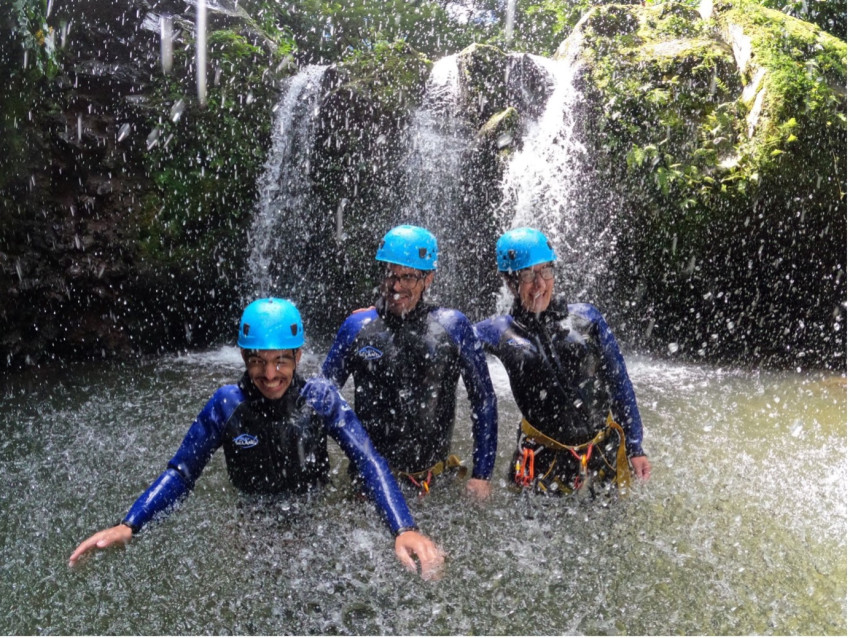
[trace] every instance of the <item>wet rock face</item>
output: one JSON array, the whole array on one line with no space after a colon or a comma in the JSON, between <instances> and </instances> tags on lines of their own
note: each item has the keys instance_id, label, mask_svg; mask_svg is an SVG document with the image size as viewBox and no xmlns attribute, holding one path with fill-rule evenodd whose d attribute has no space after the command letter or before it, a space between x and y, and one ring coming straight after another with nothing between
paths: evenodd
<instances>
[{"instance_id":1,"label":"wet rock face","mask_svg":"<svg viewBox=\"0 0 850 638\"><path fill-rule=\"evenodd\" d=\"M183 3L77 1L57 4L48 21L54 28L58 72L23 81L11 72L19 101L8 105L17 115L4 121L15 159L0 162L3 194L0 206L0 327L5 335L0 345L0 365L23 365L52 357L98 357L130 352L151 352L207 342L226 331L238 309L239 229L249 217L256 172L262 164L265 129L255 122L259 111L265 123L275 96L278 63L266 38L236 15L211 14L208 78L216 102L202 109L195 96L194 10ZM160 16L171 16L173 65L169 76L162 69ZM228 177L240 170L248 179L246 187L235 187Z\"/></svg>"},{"instance_id":2,"label":"wet rock face","mask_svg":"<svg viewBox=\"0 0 850 638\"><path fill-rule=\"evenodd\" d=\"M129 278L132 257L125 217L140 205L141 194L150 188L147 178L138 168L139 144L131 138L119 145L116 137L121 124L140 129L142 120L137 113L138 97L146 91L157 59L150 33L140 30L137 15L145 7L85 2L74 2L57 7L56 24L70 25L55 36L66 60L55 78L42 80L32 91L27 109L32 118L18 123L11 132L26 140L3 187L8 195L2 208L3 234L0 248L3 270L0 280L0 302L5 333L0 364L35 361L44 356L62 356L128 350L131 346L127 333L121 329L118 285Z\"/></svg>"}]
</instances>

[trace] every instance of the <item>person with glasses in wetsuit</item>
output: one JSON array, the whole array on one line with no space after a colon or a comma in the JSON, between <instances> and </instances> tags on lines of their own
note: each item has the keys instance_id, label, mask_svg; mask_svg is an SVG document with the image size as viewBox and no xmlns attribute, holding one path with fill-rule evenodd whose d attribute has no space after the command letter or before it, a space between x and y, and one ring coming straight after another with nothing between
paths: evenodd
<instances>
[{"instance_id":1,"label":"person with glasses in wetsuit","mask_svg":"<svg viewBox=\"0 0 850 638\"><path fill-rule=\"evenodd\" d=\"M342 388L349 376L353 376L355 409L378 450L386 459L402 485L413 485L422 496L431 489L434 478L450 468L458 468L455 473L464 474L459 458L450 453L455 414L457 381L462 375L472 409L472 428L474 444L472 476L466 483L466 491L479 499L490 495L490 478L495 460L497 440L497 406L484 354L467 317L457 310L439 307L425 301L424 296L434 280L438 256L437 240L428 230L417 226L401 225L387 232L377 250L376 259L384 268L380 295L373 307L355 312L346 319L339 331L322 367L323 374Z\"/></svg>"},{"instance_id":2,"label":"person with glasses in wetsuit","mask_svg":"<svg viewBox=\"0 0 850 638\"><path fill-rule=\"evenodd\" d=\"M377 453L357 417L330 381L319 376L306 380L297 373L304 342L303 324L297 308L288 300L269 298L254 301L243 311L237 340L246 368L238 384L221 386L201 411L166 469L138 499L120 523L93 535L78 546L69 558L71 567L89 551L127 542L155 517L167 511L190 492L216 449L223 447L229 479L236 488L247 493L302 493L327 482L330 466L326 443L328 433L335 439L360 474L369 494L395 538L395 553L406 568L416 571L415 557L419 559L423 578L438 578L444 559L442 551L418 530L402 494L384 459Z\"/></svg>"},{"instance_id":3,"label":"person with glasses in wetsuit","mask_svg":"<svg viewBox=\"0 0 850 638\"><path fill-rule=\"evenodd\" d=\"M522 415L510 476L519 486L554 495L571 493L586 487L592 492L616 483L621 489L629 484L631 474L648 481L652 467L642 447L643 428L632 385L616 340L599 310L587 303L567 304L563 297L554 297L556 253L543 233L533 228L519 228L503 233L496 245L497 266L514 300L510 313L476 323L475 331L487 351L499 358L507 371L513 395Z\"/></svg>"}]
</instances>

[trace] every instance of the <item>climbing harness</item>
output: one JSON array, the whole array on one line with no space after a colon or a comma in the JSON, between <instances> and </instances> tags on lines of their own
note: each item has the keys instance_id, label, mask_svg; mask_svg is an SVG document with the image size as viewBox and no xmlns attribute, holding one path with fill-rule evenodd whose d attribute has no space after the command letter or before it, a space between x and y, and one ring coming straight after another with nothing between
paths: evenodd
<instances>
[{"instance_id":1,"label":"climbing harness","mask_svg":"<svg viewBox=\"0 0 850 638\"><path fill-rule=\"evenodd\" d=\"M609 413L606 422L606 426L590 441L574 446L565 445L547 436L535 428L523 417L521 424L521 433L518 443L519 452L515 466L515 482L522 488L534 488L540 492L558 491L569 493L577 491L588 482L590 478L588 466L593 452L614 431L618 433L619 439L615 466L611 465L604 453L600 452L599 456L615 476L615 481L622 495L630 485L630 471L625 446L625 435L622 427L613 420L613 416ZM554 469L560 453L570 453L579 463L579 472L574 478L570 485L565 485L556 475L547 481ZM535 474L534 457L544 449L554 450L556 454L546 472ZM604 475L606 468L602 468L599 474Z\"/></svg>"},{"instance_id":2,"label":"climbing harness","mask_svg":"<svg viewBox=\"0 0 850 638\"><path fill-rule=\"evenodd\" d=\"M456 474L459 478L463 478L466 474L467 470L458 456L453 454L448 457L446 461L441 461L428 469L416 472L397 472L397 477L408 480L419 489L419 497L424 498L430 491L434 479L441 474L449 470L456 470Z\"/></svg>"}]
</instances>

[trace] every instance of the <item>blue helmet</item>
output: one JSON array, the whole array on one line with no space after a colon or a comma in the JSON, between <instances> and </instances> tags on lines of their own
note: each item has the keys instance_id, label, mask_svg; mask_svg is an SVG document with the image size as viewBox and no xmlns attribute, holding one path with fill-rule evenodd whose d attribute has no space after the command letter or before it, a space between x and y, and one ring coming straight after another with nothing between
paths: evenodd
<instances>
[{"instance_id":1,"label":"blue helmet","mask_svg":"<svg viewBox=\"0 0 850 638\"><path fill-rule=\"evenodd\" d=\"M251 350L280 350L300 348L304 343L304 333L302 320L299 312L296 307L291 301L275 298L267 298L254 301L246 307L242 314L237 343L239 347Z\"/></svg>"},{"instance_id":2,"label":"blue helmet","mask_svg":"<svg viewBox=\"0 0 850 638\"><path fill-rule=\"evenodd\" d=\"M551 262L558 259L551 244L543 233L535 229L524 227L508 231L499 238L496 245L496 254L498 271L510 273L532 267L538 264Z\"/></svg>"},{"instance_id":3,"label":"blue helmet","mask_svg":"<svg viewBox=\"0 0 850 638\"><path fill-rule=\"evenodd\" d=\"M391 229L384 237L378 249L376 256L377 261L400 265L425 271L436 270L438 253L437 241L433 234L423 228L410 225L402 225Z\"/></svg>"}]
</instances>

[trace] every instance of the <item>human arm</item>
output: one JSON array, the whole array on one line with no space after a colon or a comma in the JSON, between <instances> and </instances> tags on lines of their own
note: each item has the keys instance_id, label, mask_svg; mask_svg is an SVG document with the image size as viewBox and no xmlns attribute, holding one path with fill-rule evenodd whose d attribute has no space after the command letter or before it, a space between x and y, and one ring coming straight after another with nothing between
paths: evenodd
<instances>
[{"instance_id":1,"label":"human arm","mask_svg":"<svg viewBox=\"0 0 850 638\"><path fill-rule=\"evenodd\" d=\"M414 554L419 559L423 578L432 577L439 572L443 559L443 553L431 540L419 533L405 500L384 458L377 452L358 418L330 380L320 377L315 377L307 381L300 394L321 417L328 432L337 442L362 476L367 492L392 533L396 536L395 551L400 561L407 567L415 570Z\"/></svg>"},{"instance_id":2,"label":"human arm","mask_svg":"<svg viewBox=\"0 0 850 638\"><path fill-rule=\"evenodd\" d=\"M501 342L502 336L508 326L511 319L511 315L504 315L483 320L475 324L473 328L475 336L484 348L485 352L498 356L498 348Z\"/></svg>"},{"instance_id":3,"label":"human arm","mask_svg":"<svg viewBox=\"0 0 850 638\"><path fill-rule=\"evenodd\" d=\"M81 543L74 551L70 557L69 562L69 567L74 567L79 559L84 555L95 548L102 549L118 544L122 545L127 543L131 539L133 532L127 525L122 523L115 526L99 531Z\"/></svg>"},{"instance_id":4,"label":"human arm","mask_svg":"<svg viewBox=\"0 0 850 638\"><path fill-rule=\"evenodd\" d=\"M69 560L70 567L75 565L82 556L93 549L102 549L118 544L124 544L155 516L167 510L188 494L214 451L220 444L221 429L237 403L227 396L222 389L210 400L191 426L175 456L170 461L166 469L136 501L120 524L99 531L81 543L74 551Z\"/></svg>"},{"instance_id":5,"label":"human arm","mask_svg":"<svg viewBox=\"0 0 850 638\"><path fill-rule=\"evenodd\" d=\"M575 308L571 306L570 311L579 311L595 324L602 355L602 373L612 392L612 411L614 420L623 427L626 438L626 449L636 476L645 480L649 478L651 465L642 447L643 427L633 387L628 374L627 369L616 339L604 318L595 307L586 304L577 304Z\"/></svg>"},{"instance_id":6,"label":"human arm","mask_svg":"<svg viewBox=\"0 0 850 638\"><path fill-rule=\"evenodd\" d=\"M645 481L649 480L651 473L651 464L647 456L643 455L638 456L632 456L630 459L631 465L634 472L638 479Z\"/></svg>"},{"instance_id":7,"label":"human arm","mask_svg":"<svg viewBox=\"0 0 850 638\"><path fill-rule=\"evenodd\" d=\"M377 315L375 308L356 311L347 318L339 330L325 360L322 365L322 376L330 380L339 388L343 387L351 372L349 367L350 355L355 339L365 324L371 322Z\"/></svg>"},{"instance_id":8,"label":"human arm","mask_svg":"<svg viewBox=\"0 0 850 638\"><path fill-rule=\"evenodd\" d=\"M405 568L414 573L417 571L415 558L419 559L421 570L421 575L424 580L438 580L442 577L445 555L442 549L434 543L426 536L415 530L406 530L397 535L395 541L395 551L396 555Z\"/></svg>"},{"instance_id":9,"label":"human arm","mask_svg":"<svg viewBox=\"0 0 850 638\"><path fill-rule=\"evenodd\" d=\"M483 347L467 318L461 312L442 310L439 319L459 348L461 367L461 372L470 402L474 445L473 452L473 476L467 484L468 492L474 496L485 497L489 495L489 481L495 462L497 447L498 417L496 396L492 386ZM481 481L487 482L487 487L482 486Z\"/></svg>"}]
</instances>

